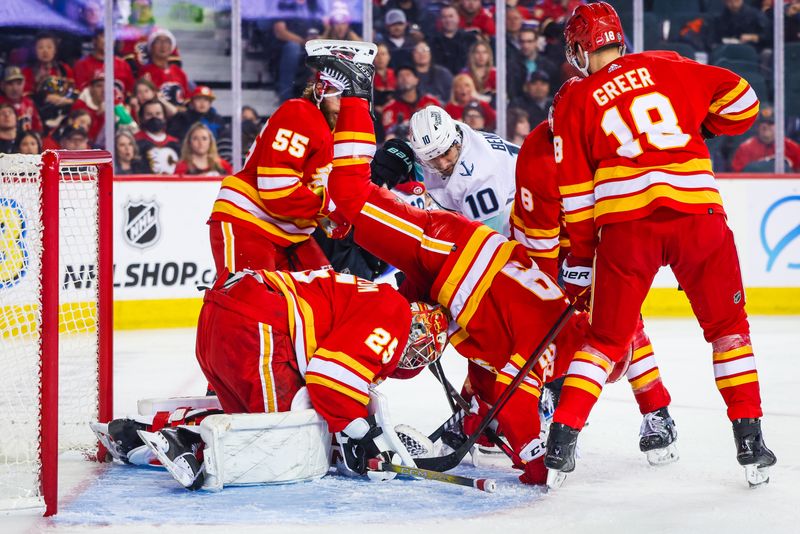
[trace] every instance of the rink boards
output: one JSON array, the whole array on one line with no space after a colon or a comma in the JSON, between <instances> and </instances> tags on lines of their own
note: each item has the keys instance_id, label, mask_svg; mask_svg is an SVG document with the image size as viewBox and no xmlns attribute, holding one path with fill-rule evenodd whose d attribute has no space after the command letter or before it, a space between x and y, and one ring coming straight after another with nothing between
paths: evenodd
<instances>
[{"instance_id":1,"label":"rink boards","mask_svg":"<svg viewBox=\"0 0 800 534\"><path fill-rule=\"evenodd\" d=\"M121 329L194 326L201 304L201 287L213 284L214 269L208 242L208 229L206 222L219 187L219 178L127 177L115 179L114 187L114 263L115 327ZM717 179L731 226L735 234L747 295L748 309L750 314L800 314L800 177L729 177ZM686 296L677 289L677 283L668 269L661 269L643 309L646 316L683 316L691 313Z\"/></svg>"}]
</instances>

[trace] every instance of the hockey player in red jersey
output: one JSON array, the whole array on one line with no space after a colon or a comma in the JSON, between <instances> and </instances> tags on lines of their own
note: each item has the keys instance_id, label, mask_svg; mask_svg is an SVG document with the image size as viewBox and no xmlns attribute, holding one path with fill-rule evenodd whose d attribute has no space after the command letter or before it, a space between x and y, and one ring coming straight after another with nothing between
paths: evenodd
<instances>
[{"instance_id":1,"label":"hockey player in red jersey","mask_svg":"<svg viewBox=\"0 0 800 534\"><path fill-rule=\"evenodd\" d=\"M554 113L554 152L572 249L561 268L567 292L578 301L592 294L589 335L570 365L548 439L546 462L556 483L573 470L576 439L613 366L622 359L638 326L640 307L660 266L669 265L686 293L706 338L712 345L716 383L732 421L738 461L744 466L748 482L754 485L768 481L768 467L775 463L775 455L765 446L760 426L761 409L758 380L744 305L744 293L733 236L728 227L703 136L743 134L755 120L760 102L746 80L725 69L702 65L671 52L647 52L625 56L620 18L609 4L602 2L578 6L565 27L567 59L586 76L563 94Z\"/></svg>"},{"instance_id":2,"label":"hockey player in red jersey","mask_svg":"<svg viewBox=\"0 0 800 534\"><path fill-rule=\"evenodd\" d=\"M311 235L322 219L330 214L332 207L325 187L333 158L333 132L339 111L340 99L346 83L331 71L320 67L315 81L309 84L302 98L288 100L276 110L250 149L243 168L238 174L224 178L209 221L212 251L218 272L225 268L232 271L248 268L303 270L329 266L329 262ZM313 66L315 58L311 56L308 63Z\"/></svg>"},{"instance_id":3,"label":"hockey player in red jersey","mask_svg":"<svg viewBox=\"0 0 800 534\"><path fill-rule=\"evenodd\" d=\"M450 212L421 210L404 203L387 190L370 182L370 160L374 152L374 133L367 100L343 97L337 130L342 137L335 142L335 156L328 186L330 193L343 217L352 223L358 244L402 271L407 277L399 290L410 300L424 299L439 303L449 309L452 316L450 341L461 354L492 372L496 376L488 391L478 391L482 399L491 403L514 378L534 349L567 306L565 296L554 280L536 268L523 247L479 223ZM537 406L542 384L552 369L553 352L549 348L547 354L527 377L498 416L498 421L515 452L526 462L522 482L541 484L545 481ZM582 340L577 316L562 332L556 343L556 352L568 353L579 345ZM430 134L450 136L451 143L457 139L454 131L432 130L438 122L433 114Z\"/></svg>"},{"instance_id":4,"label":"hockey player in red jersey","mask_svg":"<svg viewBox=\"0 0 800 534\"><path fill-rule=\"evenodd\" d=\"M295 272L247 270L232 274L224 271L213 287L206 291L197 327L196 358L226 414L289 412L306 389L311 406L327 422L328 432L335 433L345 460L343 467L348 474L366 474L366 460L385 452L386 444L375 438L382 433L375 415L369 413L370 387L389 377L410 378L438 359L446 344L448 320L442 307L408 302L388 284L377 284L354 276L326 270ZM197 489L204 483L197 455L185 453L200 445L200 435L172 424L158 433L141 433L162 462L178 480L190 481L188 489ZM126 443L112 448L127 463L130 451L142 444L133 431L124 434L123 427L157 431L164 423L147 426L128 420L120 420L105 431L112 440ZM201 417L191 421L198 425Z\"/></svg>"},{"instance_id":5,"label":"hockey player in red jersey","mask_svg":"<svg viewBox=\"0 0 800 534\"><path fill-rule=\"evenodd\" d=\"M544 272L558 279L558 258L563 259L570 251L569 239L565 232L561 199L558 187L558 174L553 152L551 121L543 121L527 137L521 147L516 168L516 193L511 218L512 238L528 247L528 253ZM674 423L668 411L670 396L662 381L650 340L640 319L632 342L630 358L626 358L617 365L608 380L612 382L626 375L644 419L640 429L640 450L646 454L649 462L655 466L678 460L677 448L674 444L677 434Z\"/></svg>"}]
</instances>

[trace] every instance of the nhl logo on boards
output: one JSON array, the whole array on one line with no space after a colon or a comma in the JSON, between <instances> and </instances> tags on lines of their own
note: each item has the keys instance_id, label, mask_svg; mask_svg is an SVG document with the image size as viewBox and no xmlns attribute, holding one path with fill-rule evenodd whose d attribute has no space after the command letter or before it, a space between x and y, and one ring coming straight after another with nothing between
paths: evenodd
<instances>
[{"instance_id":1,"label":"nhl logo on boards","mask_svg":"<svg viewBox=\"0 0 800 534\"><path fill-rule=\"evenodd\" d=\"M154 201L137 201L129 200L125 206L124 213L125 219L123 223L123 231L125 239L131 246L144 249L154 245L158 240L160 236L159 205Z\"/></svg>"}]
</instances>

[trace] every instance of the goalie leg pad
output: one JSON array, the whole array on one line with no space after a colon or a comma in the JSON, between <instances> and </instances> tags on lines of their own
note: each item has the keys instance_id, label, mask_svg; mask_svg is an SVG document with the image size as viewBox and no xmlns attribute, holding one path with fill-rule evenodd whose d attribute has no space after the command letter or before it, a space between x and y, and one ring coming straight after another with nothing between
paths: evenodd
<instances>
[{"instance_id":1,"label":"goalie leg pad","mask_svg":"<svg viewBox=\"0 0 800 534\"><path fill-rule=\"evenodd\" d=\"M327 424L314 410L305 410L273 413L245 414L220 414L206 417L200 425L200 434L205 444L204 452L206 471L204 489L219 490L228 485L245 485L291 483L321 478L328 472L331 460L331 435L328 431Z\"/></svg>"}]
</instances>

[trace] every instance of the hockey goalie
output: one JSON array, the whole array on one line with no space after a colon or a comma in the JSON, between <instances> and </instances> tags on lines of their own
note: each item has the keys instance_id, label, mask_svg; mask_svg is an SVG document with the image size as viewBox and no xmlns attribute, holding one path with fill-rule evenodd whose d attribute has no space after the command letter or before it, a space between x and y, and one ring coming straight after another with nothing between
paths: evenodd
<instances>
[{"instance_id":1,"label":"hockey goalie","mask_svg":"<svg viewBox=\"0 0 800 534\"><path fill-rule=\"evenodd\" d=\"M442 308L407 301L389 285L379 285L353 276L325 270L292 272L248 271L224 274L205 295L199 319L196 348L197 361L217 395L218 405L205 399L162 399L144 410L153 415L92 425L95 432L114 457L124 463L146 464L158 460L186 489L220 489L226 485L285 483L319 478L327 473L332 462L341 474L384 480L395 477L395 473L367 470L370 458L413 467L415 463L405 444L412 443L416 455L433 455L433 445L428 438L406 425L392 426L384 398L371 388L388 377L410 378L439 358L446 342L448 321Z\"/></svg>"}]
</instances>

